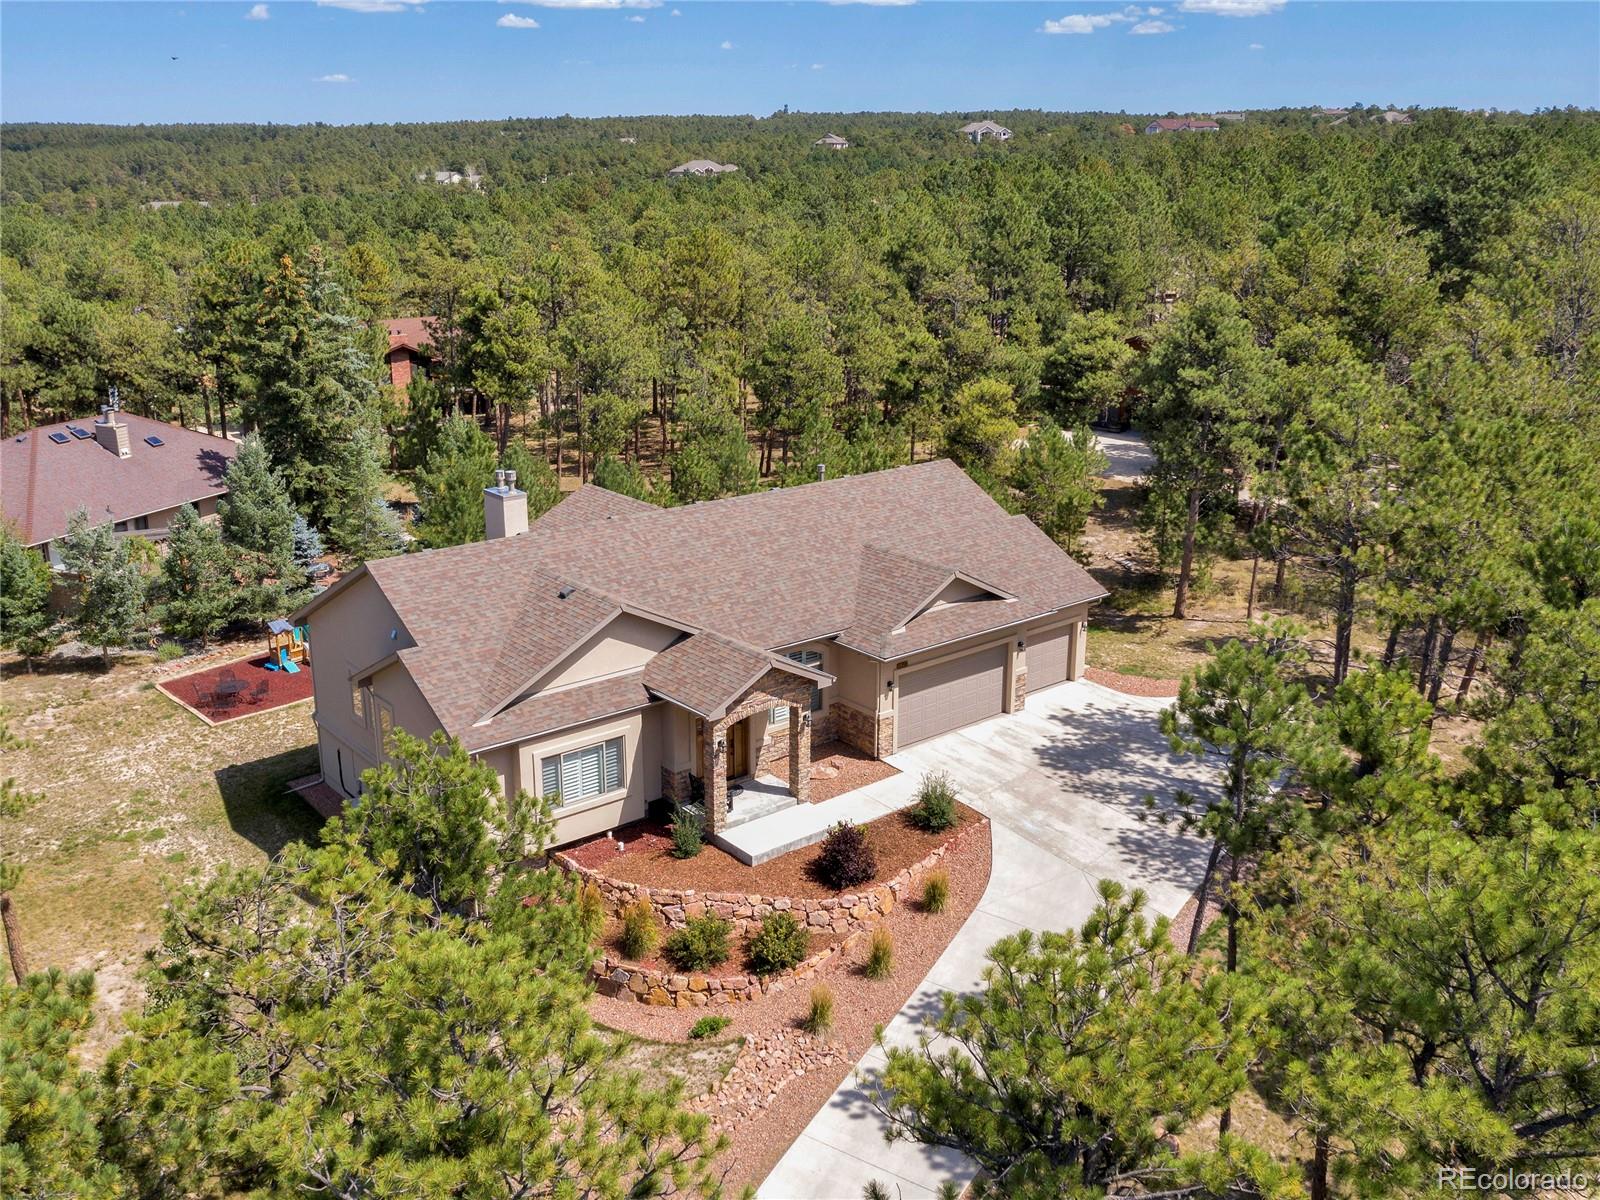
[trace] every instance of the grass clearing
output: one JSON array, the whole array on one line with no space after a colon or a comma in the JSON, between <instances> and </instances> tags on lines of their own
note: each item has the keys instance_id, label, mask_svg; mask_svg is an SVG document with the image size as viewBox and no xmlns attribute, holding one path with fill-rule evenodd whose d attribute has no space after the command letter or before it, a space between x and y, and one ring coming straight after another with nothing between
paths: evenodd
<instances>
[{"instance_id":1,"label":"grass clearing","mask_svg":"<svg viewBox=\"0 0 1600 1200\"><path fill-rule=\"evenodd\" d=\"M91 1058L105 1048L121 1013L139 1002L136 974L144 952L159 935L161 906L174 888L189 880L208 878L220 867L260 864L292 841L314 839L323 822L302 800L284 791L284 783L317 770L311 707L303 703L210 728L155 689L154 659L127 654L106 670L96 659L55 662L31 675L7 661L1 685L10 730L25 743L0 757L0 771L45 798L5 827L6 850L26 868L13 897L32 968L93 969L97 975L99 1020L87 1043ZM237 647L240 656L260 649L254 639Z\"/></svg>"}]
</instances>

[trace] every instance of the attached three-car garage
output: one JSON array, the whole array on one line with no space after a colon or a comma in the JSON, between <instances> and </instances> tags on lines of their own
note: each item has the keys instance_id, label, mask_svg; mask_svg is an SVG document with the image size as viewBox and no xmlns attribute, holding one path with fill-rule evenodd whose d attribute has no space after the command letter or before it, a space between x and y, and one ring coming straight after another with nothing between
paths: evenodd
<instances>
[{"instance_id":1,"label":"attached three-car garage","mask_svg":"<svg viewBox=\"0 0 1600 1200\"><path fill-rule=\"evenodd\" d=\"M896 746L900 748L1004 712L1007 643L914 670L902 672L898 677L898 690Z\"/></svg>"},{"instance_id":2,"label":"attached three-car garage","mask_svg":"<svg viewBox=\"0 0 1600 1200\"><path fill-rule=\"evenodd\" d=\"M1027 687L1031 694L1047 687L1064 682L1069 678L1072 653L1072 625L1064 625L1055 629L1039 631L1028 635L1026 653Z\"/></svg>"}]
</instances>

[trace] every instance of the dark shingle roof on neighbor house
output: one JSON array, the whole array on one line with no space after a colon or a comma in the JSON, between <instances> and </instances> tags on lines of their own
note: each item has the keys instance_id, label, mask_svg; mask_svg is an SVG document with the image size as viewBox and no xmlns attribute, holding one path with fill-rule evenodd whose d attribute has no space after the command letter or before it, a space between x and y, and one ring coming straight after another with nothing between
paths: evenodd
<instances>
[{"instance_id":1,"label":"dark shingle roof on neighbor house","mask_svg":"<svg viewBox=\"0 0 1600 1200\"><path fill-rule=\"evenodd\" d=\"M772 651L837 635L842 644L888 660L1102 598L1105 590L1029 520L1006 513L954 463L937 461L665 510L586 486L541 517L520 536L372 561L346 581L370 574L417 644L398 653L447 731L465 736L476 746L500 743L504 727L527 728L528 708L554 701L537 695L507 705L620 612L636 613L697 635L659 655L635 686L651 688L651 677L691 707L724 703L732 675L758 674ZM963 579L989 597L922 610L953 579ZM691 668L714 677L687 681ZM310 610L338 593L338 587L312 603Z\"/></svg>"},{"instance_id":2,"label":"dark shingle roof on neighbor house","mask_svg":"<svg viewBox=\"0 0 1600 1200\"><path fill-rule=\"evenodd\" d=\"M0 445L0 506L25 545L38 545L64 535L71 515L81 507L97 522L121 522L226 493L222 478L238 447L233 441L121 412L118 419L128 427L129 457L121 458L94 438L94 418L45 425L5 439ZM70 435L71 425L91 435L81 438ZM51 433L67 436L64 444L51 441ZM158 437L162 444L154 447L145 439Z\"/></svg>"}]
</instances>

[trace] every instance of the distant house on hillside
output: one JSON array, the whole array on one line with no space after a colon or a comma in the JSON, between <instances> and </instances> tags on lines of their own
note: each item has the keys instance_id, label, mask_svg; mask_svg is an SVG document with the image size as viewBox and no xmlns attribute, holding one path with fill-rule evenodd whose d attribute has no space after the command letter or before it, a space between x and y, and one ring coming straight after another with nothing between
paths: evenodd
<instances>
[{"instance_id":1,"label":"distant house on hillside","mask_svg":"<svg viewBox=\"0 0 1600 1200\"><path fill-rule=\"evenodd\" d=\"M986 137L999 141L1009 141L1013 132L991 120L984 120L971 122L961 127L959 131L975 144L979 144Z\"/></svg>"},{"instance_id":2,"label":"distant house on hillside","mask_svg":"<svg viewBox=\"0 0 1600 1200\"><path fill-rule=\"evenodd\" d=\"M848 148L850 144L846 139L833 134L829 134L813 142L813 147L821 147L836 150L842 150Z\"/></svg>"},{"instance_id":3,"label":"distant house on hillside","mask_svg":"<svg viewBox=\"0 0 1600 1200\"><path fill-rule=\"evenodd\" d=\"M669 176L685 176L690 175L703 177L735 172L740 168L732 164L721 164L707 159L693 159L667 171Z\"/></svg>"},{"instance_id":4,"label":"distant house on hillside","mask_svg":"<svg viewBox=\"0 0 1600 1200\"><path fill-rule=\"evenodd\" d=\"M388 340L386 356L391 385L404 389L416 376L426 376L437 361L432 349L437 331L436 318L415 316L390 318L385 324Z\"/></svg>"},{"instance_id":5,"label":"distant house on hillside","mask_svg":"<svg viewBox=\"0 0 1600 1200\"><path fill-rule=\"evenodd\" d=\"M1414 123L1414 116L1409 113L1391 109L1385 111L1382 115L1382 119L1385 124L1391 124L1410 125Z\"/></svg>"},{"instance_id":6,"label":"distant house on hillside","mask_svg":"<svg viewBox=\"0 0 1600 1200\"><path fill-rule=\"evenodd\" d=\"M474 167L468 166L465 171L445 170L436 170L432 172L419 172L416 177L419 182L430 182L444 186L465 185L480 191L484 177Z\"/></svg>"},{"instance_id":7,"label":"distant house on hillside","mask_svg":"<svg viewBox=\"0 0 1600 1200\"><path fill-rule=\"evenodd\" d=\"M1144 129L1144 134L1157 134L1167 132L1217 132L1220 127L1215 120L1200 118L1187 117L1185 118L1158 118L1147 124Z\"/></svg>"},{"instance_id":8,"label":"distant house on hillside","mask_svg":"<svg viewBox=\"0 0 1600 1200\"><path fill-rule=\"evenodd\" d=\"M94 523L111 522L115 531L155 540L165 539L171 519L184 504L191 504L203 518L215 515L217 500L228 492L222 477L238 451L234 441L106 408L97 421L78 420L37 427L0 442L0 510L24 544L38 549L55 567L61 564L56 542L67 532L70 517L82 508Z\"/></svg>"},{"instance_id":9,"label":"distant house on hillside","mask_svg":"<svg viewBox=\"0 0 1600 1200\"><path fill-rule=\"evenodd\" d=\"M617 138L617 141L621 144L633 145L637 143L637 138L633 136L622 136Z\"/></svg>"},{"instance_id":10,"label":"distant house on hillside","mask_svg":"<svg viewBox=\"0 0 1600 1200\"><path fill-rule=\"evenodd\" d=\"M1326 107L1319 110L1321 116L1328 117L1343 117L1348 115L1349 111L1347 108L1328 108Z\"/></svg>"},{"instance_id":11,"label":"distant house on hillside","mask_svg":"<svg viewBox=\"0 0 1600 1200\"><path fill-rule=\"evenodd\" d=\"M1242 122L1246 119L1244 114L1236 112L1220 112L1213 115L1216 121Z\"/></svg>"}]
</instances>

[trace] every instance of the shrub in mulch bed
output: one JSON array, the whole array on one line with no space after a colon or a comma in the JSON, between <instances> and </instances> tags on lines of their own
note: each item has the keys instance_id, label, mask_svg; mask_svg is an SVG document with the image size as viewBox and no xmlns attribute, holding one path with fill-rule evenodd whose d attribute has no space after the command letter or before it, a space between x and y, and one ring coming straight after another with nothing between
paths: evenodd
<instances>
[{"instance_id":1,"label":"shrub in mulch bed","mask_svg":"<svg viewBox=\"0 0 1600 1200\"><path fill-rule=\"evenodd\" d=\"M788 911L777 911L767 916L749 943L749 960L755 973L764 975L792 969L800 963L809 950L810 938L809 931Z\"/></svg>"},{"instance_id":2,"label":"shrub in mulch bed","mask_svg":"<svg viewBox=\"0 0 1600 1200\"><path fill-rule=\"evenodd\" d=\"M921 829L937 833L953 828L959 821L955 788L948 775L943 772L931 772L925 774L919 785L916 802L907 811L907 815L912 824Z\"/></svg>"},{"instance_id":3,"label":"shrub in mulch bed","mask_svg":"<svg viewBox=\"0 0 1600 1200\"><path fill-rule=\"evenodd\" d=\"M693 1040L701 1040L715 1036L731 1024L731 1018L724 1016L719 1015L703 1017L696 1021L689 1031L689 1038Z\"/></svg>"},{"instance_id":4,"label":"shrub in mulch bed","mask_svg":"<svg viewBox=\"0 0 1600 1200\"><path fill-rule=\"evenodd\" d=\"M731 926L728 921L709 915L691 919L685 928L675 931L667 940L663 948L668 959L682 971L704 971L727 961L730 953L729 945Z\"/></svg>"},{"instance_id":5,"label":"shrub in mulch bed","mask_svg":"<svg viewBox=\"0 0 1600 1200\"><path fill-rule=\"evenodd\" d=\"M813 877L835 892L857 887L873 879L877 872L877 861L864 828L847 821L842 821L831 828L812 863Z\"/></svg>"}]
</instances>

